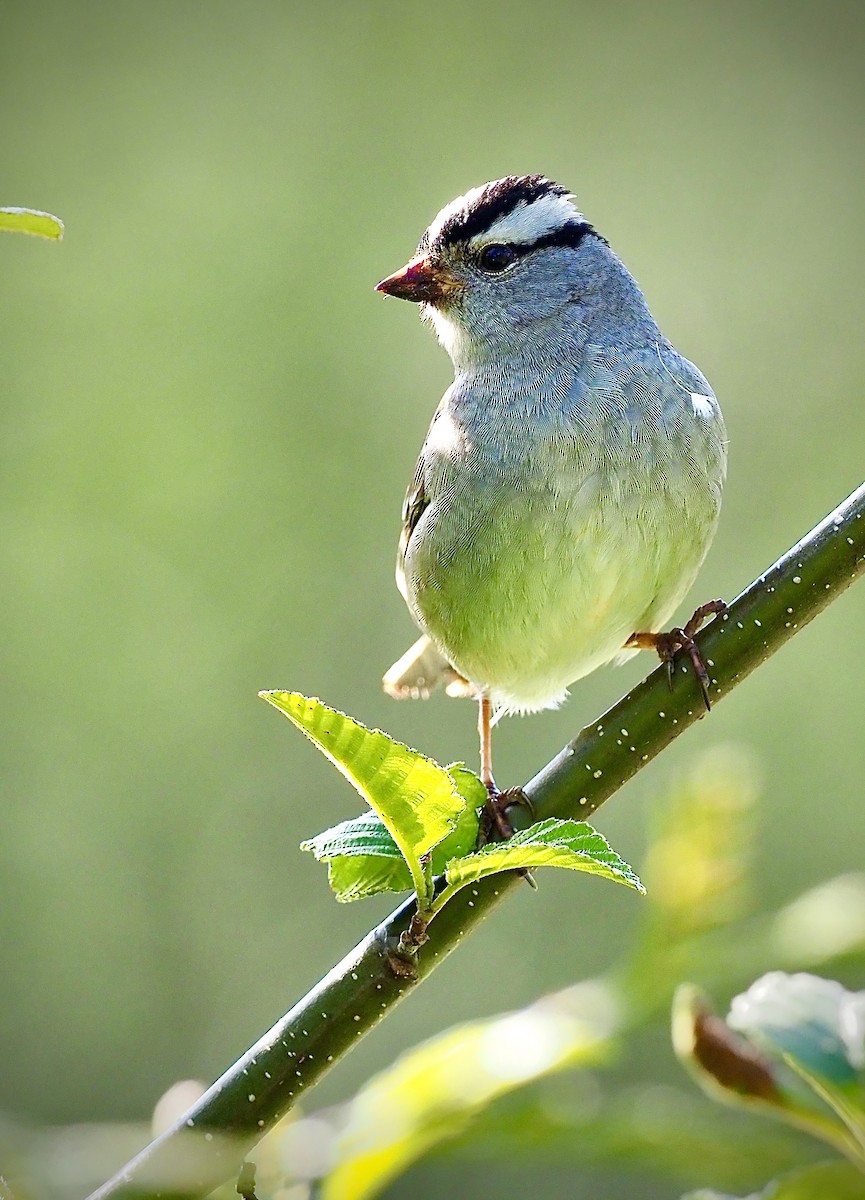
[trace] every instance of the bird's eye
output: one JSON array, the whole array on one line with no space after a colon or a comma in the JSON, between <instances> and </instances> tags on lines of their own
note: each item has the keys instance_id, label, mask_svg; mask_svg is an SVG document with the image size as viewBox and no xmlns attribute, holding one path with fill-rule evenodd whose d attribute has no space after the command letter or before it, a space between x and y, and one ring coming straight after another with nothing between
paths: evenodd
<instances>
[{"instance_id":1,"label":"bird's eye","mask_svg":"<svg viewBox=\"0 0 865 1200\"><path fill-rule=\"evenodd\" d=\"M513 247L505 244L489 244L482 249L479 258L479 263L483 271L492 274L499 274L509 268L517 259L517 254Z\"/></svg>"}]
</instances>

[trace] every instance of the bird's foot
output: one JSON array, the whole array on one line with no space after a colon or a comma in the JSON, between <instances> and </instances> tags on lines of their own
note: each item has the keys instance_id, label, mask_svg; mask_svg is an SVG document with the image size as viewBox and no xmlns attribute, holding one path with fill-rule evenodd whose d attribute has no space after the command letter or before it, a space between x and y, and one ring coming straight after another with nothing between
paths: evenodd
<instances>
[{"instance_id":1,"label":"bird's foot","mask_svg":"<svg viewBox=\"0 0 865 1200\"><path fill-rule=\"evenodd\" d=\"M481 817L480 833L485 843L491 840L506 840L513 836L513 828L505 813L507 793L500 792L493 780L486 781L487 797Z\"/></svg>"},{"instance_id":2,"label":"bird's foot","mask_svg":"<svg viewBox=\"0 0 865 1200\"><path fill-rule=\"evenodd\" d=\"M698 607L684 627L675 627L669 631L661 633L635 632L626 643L626 648L649 649L655 651L667 666L669 682L672 689L674 660L679 651L684 650L691 660L707 711L711 710L709 691L710 680L702 657L694 639L696 634L708 617L726 611L727 604L720 599L710 601Z\"/></svg>"},{"instance_id":3,"label":"bird's foot","mask_svg":"<svg viewBox=\"0 0 865 1200\"><path fill-rule=\"evenodd\" d=\"M478 850L491 841L507 841L517 832L512 822L513 810L523 810L528 813L530 824L534 819L534 807L522 789L518 787L499 792L494 782L487 783L488 798L481 813L477 844ZM537 888L534 878L526 868L518 871L533 888Z\"/></svg>"}]
</instances>

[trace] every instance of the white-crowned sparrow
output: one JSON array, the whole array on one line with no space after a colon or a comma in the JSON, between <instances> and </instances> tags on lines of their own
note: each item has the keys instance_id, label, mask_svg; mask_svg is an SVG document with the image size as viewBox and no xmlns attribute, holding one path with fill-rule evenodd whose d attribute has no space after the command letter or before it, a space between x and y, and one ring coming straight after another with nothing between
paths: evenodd
<instances>
[{"instance_id":1,"label":"white-crowned sparrow","mask_svg":"<svg viewBox=\"0 0 865 1200\"><path fill-rule=\"evenodd\" d=\"M718 601L702 607L684 629L658 634L691 585L715 532L726 465L726 434L718 403L703 375L662 336L635 281L607 243L578 211L566 189L541 176L511 176L471 190L443 208L424 234L409 264L377 285L383 293L417 302L453 361L456 378L437 407L405 502L397 571L399 587L424 636L384 677L385 688L395 696L422 695L443 680L451 691L470 690L481 699L481 775L494 793L490 744L490 710L529 712L560 704L573 680L640 647L654 647L667 659L683 645L697 657L691 639L701 618L723 606Z\"/></svg>"}]
</instances>

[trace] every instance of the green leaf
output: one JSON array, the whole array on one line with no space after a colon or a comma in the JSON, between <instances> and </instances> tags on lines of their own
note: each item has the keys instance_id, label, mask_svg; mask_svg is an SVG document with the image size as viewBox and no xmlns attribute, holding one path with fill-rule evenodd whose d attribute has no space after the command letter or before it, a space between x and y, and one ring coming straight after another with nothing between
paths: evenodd
<instances>
[{"instance_id":1,"label":"green leaf","mask_svg":"<svg viewBox=\"0 0 865 1200\"><path fill-rule=\"evenodd\" d=\"M839 1117L858 1146L858 1161L865 1168L865 993L851 993L838 982L802 972L790 975L777 970L765 975L732 1002L728 1023L771 1059L779 1063L778 1074L783 1080L785 1067L796 1077L786 1088L794 1092L793 1082L803 1084Z\"/></svg>"},{"instance_id":2,"label":"green leaf","mask_svg":"<svg viewBox=\"0 0 865 1200\"><path fill-rule=\"evenodd\" d=\"M412 879L406 861L386 827L376 813L370 812L346 821L301 843L300 850L312 852L318 860L327 862L329 883L339 902L349 902L383 892L396 892L412 890Z\"/></svg>"},{"instance_id":3,"label":"green leaf","mask_svg":"<svg viewBox=\"0 0 865 1200\"><path fill-rule=\"evenodd\" d=\"M865 1176L850 1163L833 1162L815 1164L790 1173L768 1187L764 1194L765 1200L850 1200L865 1200Z\"/></svg>"},{"instance_id":4,"label":"green leaf","mask_svg":"<svg viewBox=\"0 0 865 1200\"><path fill-rule=\"evenodd\" d=\"M477 843L479 823L479 811L486 803L488 799L487 789L479 777L461 763L452 763L445 769L465 802L465 807L458 819L452 833L433 852L434 873L441 874L450 858L463 856L473 850Z\"/></svg>"},{"instance_id":5,"label":"green leaf","mask_svg":"<svg viewBox=\"0 0 865 1200\"><path fill-rule=\"evenodd\" d=\"M339 856L328 860L328 882L338 902L346 903L386 892L404 892L413 890L413 881L405 860L397 849L395 857L373 856Z\"/></svg>"},{"instance_id":6,"label":"green leaf","mask_svg":"<svg viewBox=\"0 0 865 1200\"><path fill-rule=\"evenodd\" d=\"M326 861L343 856L375 856L396 859L404 863L403 857L393 838L377 813L369 812L345 821L301 843L300 850L312 852L318 860Z\"/></svg>"},{"instance_id":7,"label":"green leaf","mask_svg":"<svg viewBox=\"0 0 865 1200\"><path fill-rule=\"evenodd\" d=\"M865 873L851 871L825 881L801 894L777 913L772 923L772 944L768 954L772 959L800 964L823 965L838 957L865 954Z\"/></svg>"},{"instance_id":8,"label":"green leaf","mask_svg":"<svg viewBox=\"0 0 865 1200\"><path fill-rule=\"evenodd\" d=\"M313 852L317 859L328 862L329 883L340 902L349 902L386 891L395 892L412 890L412 878L402 854L378 814L371 812L346 821L301 843L301 850ZM479 824L477 810L486 798L486 790L478 777L459 763L446 768L466 801L466 806L452 832L431 851L431 869L433 875L441 874L449 861L470 851L476 844Z\"/></svg>"},{"instance_id":9,"label":"green leaf","mask_svg":"<svg viewBox=\"0 0 865 1200\"><path fill-rule=\"evenodd\" d=\"M609 1055L618 1006L602 985L595 983L575 987L544 999L521 1011L458 1026L414 1048L362 1089L348 1107L348 1121L335 1147L335 1161L322 1186L322 1200L366 1200L379 1194L387 1184L433 1147L460 1134L472 1120L498 1097L513 1091L542 1076L567 1067L598 1065Z\"/></svg>"},{"instance_id":10,"label":"green leaf","mask_svg":"<svg viewBox=\"0 0 865 1200\"><path fill-rule=\"evenodd\" d=\"M517 833L506 842L489 844L481 850L450 862L446 872L447 882L455 889L494 873L522 868L529 869L545 866L561 867L596 874L631 887L642 892L642 885L630 866L613 851L603 836L586 823L568 820L547 819Z\"/></svg>"},{"instance_id":11,"label":"green leaf","mask_svg":"<svg viewBox=\"0 0 865 1200\"><path fill-rule=\"evenodd\" d=\"M865 1099L863 1091L865 1060L865 993L851 993L836 981L801 972L794 974L775 971L765 975L732 1001L728 1023L771 1056L788 1056L801 1064L808 1072Z\"/></svg>"},{"instance_id":12,"label":"green leaf","mask_svg":"<svg viewBox=\"0 0 865 1200\"><path fill-rule=\"evenodd\" d=\"M734 999L727 1022L714 1015L704 996L692 985L684 985L677 990L673 1008L673 1042L677 1055L704 1088L716 1098L768 1112L830 1144L865 1170L865 1131L862 1120L862 1080L849 1056L843 1021L839 1017L842 996L859 999L836 984L810 976L788 976L776 971L756 982L749 991ZM859 1038L851 1018L847 1033Z\"/></svg>"},{"instance_id":13,"label":"green leaf","mask_svg":"<svg viewBox=\"0 0 865 1200\"><path fill-rule=\"evenodd\" d=\"M62 240L64 229L63 223L56 217L48 213L24 208L10 207L0 209L0 230L19 232L54 240Z\"/></svg>"},{"instance_id":14,"label":"green leaf","mask_svg":"<svg viewBox=\"0 0 865 1200\"><path fill-rule=\"evenodd\" d=\"M765 1190L742 1200L865 1200L865 1176L849 1163L833 1162L815 1164L796 1170L769 1184ZM709 1190L701 1190L687 1194L682 1200L736 1200L736 1198Z\"/></svg>"},{"instance_id":15,"label":"green leaf","mask_svg":"<svg viewBox=\"0 0 865 1200\"><path fill-rule=\"evenodd\" d=\"M315 699L289 692L264 692L260 695L287 716L341 772L379 815L406 861L421 909L431 900L431 872L420 861L455 828L466 807L466 800L459 792L451 775L437 763L380 731L370 729Z\"/></svg>"}]
</instances>

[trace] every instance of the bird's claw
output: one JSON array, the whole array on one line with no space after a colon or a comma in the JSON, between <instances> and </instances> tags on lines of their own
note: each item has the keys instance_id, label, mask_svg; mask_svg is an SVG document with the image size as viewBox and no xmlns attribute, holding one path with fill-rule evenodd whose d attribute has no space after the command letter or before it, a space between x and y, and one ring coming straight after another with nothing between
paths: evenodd
<instances>
[{"instance_id":1,"label":"bird's claw","mask_svg":"<svg viewBox=\"0 0 865 1200\"><path fill-rule=\"evenodd\" d=\"M477 844L479 850L490 841L508 841L516 831L510 820L508 810L515 807L523 808L529 813L530 821L534 821L534 808L529 798L519 786L500 793L492 781L487 783L488 798L481 813ZM531 873L522 867L519 872L533 888L537 890L537 885Z\"/></svg>"},{"instance_id":2,"label":"bird's claw","mask_svg":"<svg viewBox=\"0 0 865 1200\"><path fill-rule=\"evenodd\" d=\"M626 644L628 648L654 649L666 665L669 685L672 691L674 662L678 653L683 650L687 653L699 684L706 711L712 711L709 693L710 679L700 651L694 639L707 617L725 612L727 605L722 599L710 601L698 607L686 624L663 633L645 633L637 632L631 635Z\"/></svg>"},{"instance_id":3,"label":"bird's claw","mask_svg":"<svg viewBox=\"0 0 865 1200\"><path fill-rule=\"evenodd\" d=\"M521 788L517 787L500 792L493 781L487 785L488 799L484 806L481 819L478 842L479 847L487 843L495 833L495 840L507 840L512 837L515 831L507 811L514 807L520 807L528 812L530 820L534 820L534 808L528 797Z\"/></svg>"}]
</instances>

